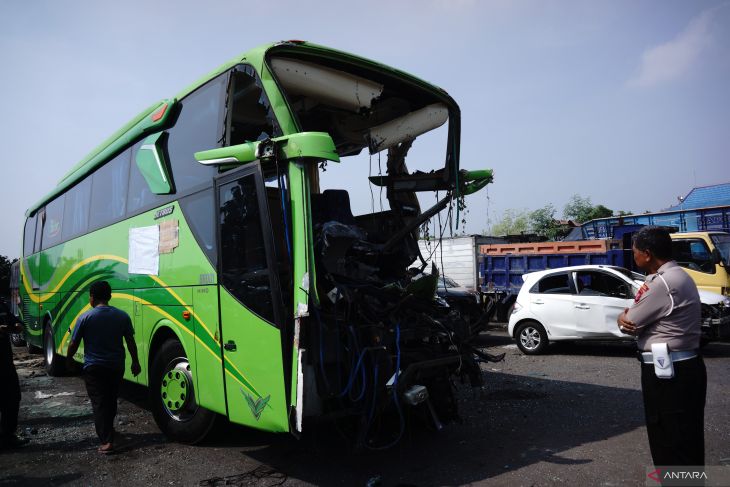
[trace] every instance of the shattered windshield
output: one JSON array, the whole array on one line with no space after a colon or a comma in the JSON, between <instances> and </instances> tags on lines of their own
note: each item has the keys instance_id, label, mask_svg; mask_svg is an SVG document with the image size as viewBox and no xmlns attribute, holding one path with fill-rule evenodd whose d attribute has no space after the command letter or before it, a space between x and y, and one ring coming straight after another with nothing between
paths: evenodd
<instances>
[{"instance_id":1,"label":"shattered windshield","mask_svg":"<svg viewBox=\"0 0 730 487\"><path fill-rule=\"evenodd\" d=\"M314 182L313 192L322 192L328 188L348 191L353 214L360 215L393 210L406 217L419 214L422 206L432 204L430 198L416 197L418 191L448 190L453 173L453 157L446 156L453 147L447 147L449 139L450 108L433 92L391 73L348 63L309 57L291 57L286 56L270 58L270 66L276 76L302 131L326 132L332 137L342 162L321 164Z\"/></svg>"},{"instance_id":2,"label":"shattered windshield","mask_svg":"<svg viewBox=\"0 0 730 487\"><path fill-rule=\"evenodd\" d=\"M271 68L277 77L302 130L328 132L333 139L340 157L356 155L366 148L371 155L386 150L392 151L398 148L407 152L406 146L419 136L443 125L449 119L449 107L432 93L422 88L417 88L400 78L384 72L353 65L315 58L271 57L270 62ZM440 158L443 167L443 153Z\"/></svg>"},{"instance_id":3,"label":"shattered windshield","mask_svg":"<svg viewBox=\"0 0 730 487\"><path fill-rule=\"evenodd\" d=\"M453 233L459 211L454 189L457 181L458 107L442 90L419 83L404 75L350 60L336 60L299 53L285 53L269 57L269 63L302 131L326 132L331 136L340 157L340 163L321 162L317 171L310 171L314 217L321 216L319 207L339 204L339 210L365 231L371 243L384 244L401 230L414 237L405 243L406 251L399 265L404 268L420 256L416 241L419 235L437 237ZM451 121L452 109L457 119Z\"/></svg>"}]
</instances>

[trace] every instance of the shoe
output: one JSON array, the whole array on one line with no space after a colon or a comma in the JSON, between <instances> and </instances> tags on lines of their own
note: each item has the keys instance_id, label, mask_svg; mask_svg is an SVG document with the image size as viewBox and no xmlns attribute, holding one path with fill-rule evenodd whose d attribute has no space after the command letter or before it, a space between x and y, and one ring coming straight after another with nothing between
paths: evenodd
<instances>
[{"instance_id":1,"label":"shoe","mask_svg":"<svg viewBox=\"0 0 730 487\"><path fill-rule=\"evenodd\" d=\"M0 448L7 449L15 449L20 448L28 444L30 440L26 438L21 438L13 434L12 436L4 438L0 441Z\"/></svg>"}]
</instances>

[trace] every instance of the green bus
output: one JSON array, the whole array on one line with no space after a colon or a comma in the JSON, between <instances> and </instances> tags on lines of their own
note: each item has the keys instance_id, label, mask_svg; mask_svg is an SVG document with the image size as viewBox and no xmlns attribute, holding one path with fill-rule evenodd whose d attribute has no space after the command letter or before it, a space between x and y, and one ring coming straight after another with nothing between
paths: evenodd
<instances>
[{"instance_id":1,"label":"green bus","mask_svg":"<svg viewBox=\"0 0 730 487\"><path fill-rule=\"evenodd\" d=\"M135 378L127 371L125 379L149 387L155 421L171 440L193 443L205 438L218 414L236 423L267 431L300 434L310 418L353 418L355 441L368 446L397 440L406 414L418 414L437 424L457 415L451 381L463 374L478 382L480 354L469 345L468 332L458 314L434 298L436 273L425 274L417 243L419 227L442 210L459 211L463 197L487 185L492 172L459 170L460 111L448 93L404 72L352 55L299 40L260 46L232 60L173 97L151 106L106 140L67 173L52 191L27 210L20 270L20 306L28 347L42 349L48 374L61 374L70 335L79 316L89 309L88 286L98 279L108 280L114 290L111 304L127 312L133 320L143 373ZM386 158L386 170L369 179L387 198L387 208L353 216L347 191L319 187L327 164L354 162L363 149ZM435 169L409 171L405 159L415 139L441 126L447 127L444 154L429 154ZM438 202L422 212L418 192L436 193ZM73 358L83 360L83 349Z\"/></svg>"}]
</instances>

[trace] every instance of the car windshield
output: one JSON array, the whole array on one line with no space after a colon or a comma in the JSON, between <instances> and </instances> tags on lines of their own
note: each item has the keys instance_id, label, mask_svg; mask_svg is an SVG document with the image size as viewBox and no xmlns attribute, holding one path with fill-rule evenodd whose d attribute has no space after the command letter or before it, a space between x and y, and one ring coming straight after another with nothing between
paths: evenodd
<instances>
[{"instance_id":1,"label":"car windshield","mask_svg":"<svg viewBox=\"0 0 730 487\"><path fill-rule=\"evenodd\" d=\"M715 246L719 251L722 257L723 262L726 266L730 266L730 235L726 234L711 234L710 237Z\"/></svg>"}]
</instances>

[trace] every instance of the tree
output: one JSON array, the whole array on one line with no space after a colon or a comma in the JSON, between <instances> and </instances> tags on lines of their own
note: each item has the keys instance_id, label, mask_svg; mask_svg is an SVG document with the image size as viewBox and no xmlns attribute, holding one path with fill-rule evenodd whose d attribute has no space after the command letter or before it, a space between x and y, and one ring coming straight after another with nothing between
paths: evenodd
<instances>
[{"instance_id":1,"label":"tree","mask_svg":"<svg viewBox=\"0 0 730 487\"><path fill-rule=\"evenodd\" d=\"M10 296L10 288L11 266L12 262L4 255L0 255L0 296Z\"/></svg>"},{"instance_id":2,"label":"tree","mask_svg":"<svg viewBox=\"0 0 730 487\"><path fill-rule=\"evenodd\" d=\"M546 237L550 240L554 240L565 235L561 225L555 218L556 210L552 204L548 204L543 207L533 211L529 215L530 224L532 231L538 235Z\"/></svg>"},{"instance_id":3,"label":"tree","mask_svg":"<svg viewBox=\"0 0 730 487\"><path fill-rule=\"evenodd\" d=\"M508 209L503 214L501 219L496 224L491 227L491 235L517 235L527 232L529 228L529 215L526 210L520 210Z\"/></svg>"},{"instance_id":4,"label":"tree","mask_svg":"<svg viewBox=\"0 0 730 487\"><path fill-rule=\"evenodd\" d=\"M604 218L613 216L613 211L604 206L599 204L593 208L593 210L590 219Z\"/></svg>"},{"instance_id":5,"label":"tree","mask_svg":"<svg viewBox=\"0 0 730 487\"><path fill-rule=\"evenodd\" d=\"M564 218L573 220L582 223L590 220L590 216L593 208L591 203L590 198L584 198L579 195L574 194L565 206L563 212Z\"/></svg>"},{"instance_id":6,"label":"tree","mask_svg":"<svg viewBox=\"0 0 730 487\"><path fill-rule=\"evenodd\" d=\"M599 205L593 206L589 197L585 198L580 196L581 195L574 194L566 205L565 205L563 214L565 219L570 219L579 223L584 223L593 219L613 216L613 211L603 205Z\"/></svg>"}]
</instances>

